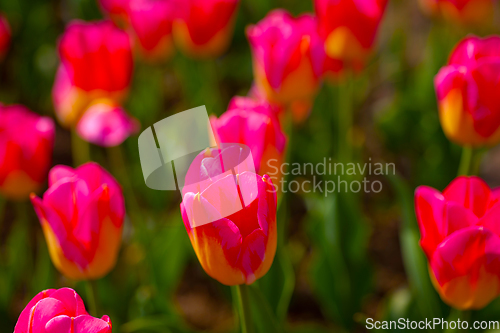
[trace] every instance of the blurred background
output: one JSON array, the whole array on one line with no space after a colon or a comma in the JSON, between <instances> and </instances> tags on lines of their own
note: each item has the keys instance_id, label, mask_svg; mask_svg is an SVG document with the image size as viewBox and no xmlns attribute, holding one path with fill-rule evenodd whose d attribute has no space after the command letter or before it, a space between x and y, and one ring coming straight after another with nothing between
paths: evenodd
<instances>
[{"instance_id":1,"label":"blurred background","mask_svg":"<svg viewBox=\"0 0 500 333\"><path fill-rule=\"evenodd\" d=\"M419 234L414 220L413 191L417 185L429 185L441 190L456 176L461 148L446 140L439 123L433 79L455 44L470 32L483 36L500 32L500 23L497 6L493 25L479 28L461 28L434 21L422 13L416 0L391 0L378 36L378 48L367 67L354 81L355 107L354 141L360 159L395 163L397 173L394 177L368 176L383 183L383 191L354 198L310 193L287 193L282 196L278 211L279 241L284 246L278 252L270 272L255 284L274 317L256 319L282 322L288 332L363 332L365 318L388 319L446 317L450 310L440 299L430 284L425 259L418 245ZM153 191L145 186L139 161L136 135L123 142L121 150L91 146L91 156L118 179L126 192L127 215L119 260L114 270L96 283L99 297L99 315L110 315L115 332L237 332L237 320L233 314L230 289L210 278L202 269L189 242L179 211L180 193ZM193 60L177 52L170 60L154 65L136 62L130 94L124 106L128 112L139 120L143 129L172 114L205 104L210 114L221 116L233 95L247 95L253 81L251 52L245 33L245 27L261 20L273 8L284 8L295 14L313 11L312 0L241 0L234 35L228 51L216 60ZM59 61L56 44L66 25L71 19L95 20L103 17L95 0L0 0L0 10L9 20L13 35L10 49L0 68L0 102L24 104L33 111L54 118L51 91ZM12 332L18 316L28 301L41 290L71 286L86 300L84 285L64 278L52 265L38 220L30 202L9 203L5 207L0 232L0 332ZM338 102L335 96L339 91L324 83L315 101L310 117L304 123L283 129L289 138L288 162L317 163L335 154ZM71 132L57 126L53 163L72 165ZM500 185L500 149L492 149L482 158L481 175L492 186ZM498 299L483 310L472 315L476 319L500 319L500 303ZM356 209L358 199L362 209Z\"/></svg>"}]
</instances>

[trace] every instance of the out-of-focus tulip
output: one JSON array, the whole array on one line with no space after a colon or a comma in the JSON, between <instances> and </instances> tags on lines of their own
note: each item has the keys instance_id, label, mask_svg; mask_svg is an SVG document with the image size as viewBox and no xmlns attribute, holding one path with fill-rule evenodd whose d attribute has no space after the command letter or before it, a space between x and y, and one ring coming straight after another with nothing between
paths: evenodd
<instances>
[{"instance_id":1,"label":"out-of-focus tulip","mask_svg":"<svg viewBox=\"0 0 500 333\"><path fill-rule=\"evenodd\" d=\"M27 305L21 313L15 326L14 333L112 333L112 325L108 316L104 316L100 319L90 316L87 312L83 302L79 295L73 290L69 288L62 288L57 290L51 289L43 291L36 295Z\"/></svg>"},{"instance_id":2,"label":"out-of-focus tulip","mask_svg":"<svg viewBox=\"0 0 500 333\"><path fill-rule=\"evenodd\" d=\"M175 9L173 0L162 1L146 0L133 0L130 4L129 14L132 32L135 37L135 46L138 50L139 54L144 58L151 61L156 61L165 59L173 53L172 29L172 22L174 18L174 11Z\"/></svg>"},{"instance_id":3,"label":"out-of-focus tulip","mask_svg":"<svg viewBox=\"0 0 500 333\"><path fill-rule=\"evenodd\" d=\"M314 0L315 8L318 18L319 28L319 32L325 43L325 51L330 59L326 63L326 70L335 72L339 71L341 66L347 66L355 70L361 69L372 50L379 26L384 14L387 3L387 0L368 0L364 1L348 0Z\"/></svg>"},{"instance_id":4,"label":"out-of-focus tulip","mask_svg":"<svg viewBox=\"0 0 500 333\"><path fill-rule=\"evenodd\" d=\"M65 166L56 166L49 172L49 188L42 199L32 194L31 199L38 216L47 242L51 259L58 270L66 276L73 279L96 279L105 275L114 267L120 245L123 223L125 212L123 194L120 186L112 176L96 163L87 163L75 169Z\"/></svg>"},{"instance_id":5,"label":"out-of-focus tulip","mask_svg":"<svg viewBox=\"0 0 500 333\"><path fill-rule=\"evenodd\" d=\"M494 36L483 39L473 36L464 39L456 47L452 53L447 65L441 69L435 78L435 86L439 107L439 116L444 132L449 139L461 145L473 146L494 145L500 141L500 89L500 37Z\"/></svg>"},{"instance_id":6,"label":"out-of-focus tulip","mask_svg":"<svg viewBox=\"0 0 500 333\"><path fill-rule=\"evenodd\" d=\"M240 155L239 150L234 152L234 146L224 149L208 149L197 156L187 172L186 181L191 185L183 189L183 200L181 207L183 221L196 254L204 270L213 278L226 285L252 284L255 280L261 277L269 270L274 258L277 243L276 212L277 198L272 182L267 175L262 177L254 173L246 171L240 172L245 168L235 167L234 175L223 167L219 161L233 160ZM201 181L193 184L190 174ZM228 152L232 156L220 157Z\"/></svg>"},{"instance_id":7,"label":"out-of-focus tulip","mask_svg":"<svg viewBox=\"0 0 500 333\"><path fill-rule=\"evenodd\" d=\"M8 49L10 42L11 36L11 32L9 24L6 18L0 13L0 61L4 57Z\"/></svg>"},{"instance_id":8,"label":"out-of-focus tulip","mask_svg":"<svg viewBox=\"0 0 500 333\"><path fill-rule=\"evenodd\" d=\"M116 146L120 144L130 135L138 131L139 125L137 120L129 116L123 108L119 106L111 100L102 99L95 102L88 108L80 119L76 128L78 135L87 141L102 146L107 147Z\"/></svg>"},{"instance_id":9,"label":"out-of-focus tulip","mask_svg":"<svg viewBox=\"0 0 500 333\"><path fill-rule=\"evenodd\" d=\"M197 58L211 58L219 56L226 51L232 37L235 19L239 0L183 0L177 2L178 12L178 16L173 25L173 32L175 41L180 49L188 55Z\"/></svg>"},{"instance_id":10,"label":"out-of-focus tulip","mask_svg":"<svg viewBox=\"0 0 500 333\"><path fill-rule=\"evenodd\" d=\"M259 101L246 97L236 97L231 100L227 111L218 119L212 115L211 120L211 124L218 142L225 143L239 143L244 144L250 148L255 165L255 173L272 175L275 182L281 178L281 175L275 173L275 167L280 168L283 160L286 142L286 138L282 131L280 124L275 113L275 107L264 101Z\"/></svg>"},{"instance_id":11,"label":"out-of-focus tulip","mask_svg":"<svg viewBox=\"0 0 500 333\"><path fill-rule=\"evenodd\" d=\"M126 26L129 22L129 15L128 17L129 10L130 0L97 0L103 12L107 14L114 22L121 26Z\"/></svg>"},{"instance_id":12,"label":"out-of-focus tulip","mask_svg":"<svg viewBox=\"0 0 500 333\"><path fill-rule=\"evenodd\" d=\"M59 51L61 62L53 89L54 104L58 118L64 126L74 126L83 112L93 100L100 98L108 98L119 102L125 97L131 81L133 66L131 44L127 33L115 27L113 23L109 21L89 22L74 21L68 25L60 40Z\"/></svg>"},{"instance_id":13,"label":"out-of-focus tulip","mask_svg":"<svg viewBox=\"0 0 500 333\"><path fill-rule=\"evenodd\" d=\"M500 193L498 189L492 191L479 177L457 177L442 193L432 188L424 186L417 188L415 196L415 209L421 233L421 239L420 244L430 262L430 273L435 286L444 301L457 309L479 309L484 307L500 294Z\"/></svg>"},{"instance_id":14,"label":"out-of-focus tulip","mask_svg":"<svg viewBox=\"0 0 500 333\"><path fill-rule=\"evenodd\" d=\"M45 182L51 161L54 142L55 128L53 121L47 117L42 117L30 111L23 106L19 105L4 106L0 104L0 194L12 199L27 199L30 193L38 190L41 184Z\"/></svg>"},{"instance_id":15,"label":"out-of-focus tulip","mask_svg":"<svg viewBox=\"0 0 500 333\"><path fill-rule=\"evenodd\" d=\"M256 86L269 102L287 105L303 105L303 109L307 110L319 87L325 59L323 42L317 33L317 23L314 16L307 14L294 18L287 12L283 10L274 10L256 25L250 26L247 30L247 35L252 49L254 74ZM308 114L303 112L300 117L304 118Z\"/></svg>"},{"instance_id":16,"label":"out-of-focus tulip","mask_svg":"<svg viewBox=\"0 0 500 333\"><path fill-rule=\"evenodd\" d=\"M419 3L424 12L430 15L443 18L448 21L460 24L482 24L492 20L494 9L494 0L420 0Z\"/></svg>"}]
</instances>

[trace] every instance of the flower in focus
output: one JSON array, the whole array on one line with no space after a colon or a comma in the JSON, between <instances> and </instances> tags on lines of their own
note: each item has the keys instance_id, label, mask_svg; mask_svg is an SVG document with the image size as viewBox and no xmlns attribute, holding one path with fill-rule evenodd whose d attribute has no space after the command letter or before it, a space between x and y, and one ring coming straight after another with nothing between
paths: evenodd
<instances>
[{"instance_id":1,"label":"flower in focus","mask_svg":"<svg viewBox=\"0 0 500 333\"><path fill-rule=\"evenodd\" d=\"M129 21L129 17L128 16L130 0L97 0L103 12L107 14L114 22L121 26L127 25Z\"/></svg>"},{"instance_id":2,"label":"flower in focus","mask_svg":"<svg viewBox=\"0 0 500 333\"><path fill-rule=\"evenodd\" d=\"M271 266L275 255L277 242L276 213L277 198L272 182L267 175L262 177L252 172L237 170L235 175L221 167L221 160L231 160L236 156L220 157L224 154L241 154L230 147L223 150L215 149L208 149L197 156L188 171L186 179L199 177L199 182L190 182L189 186L183 190L183 201L180 206L183 220L190 239L200 263L208 275L226 285L252 284L255 280L265 275Z\"/></svg>"},{"instance_id":3,"label":"flower in focus","mask_svg":"<svg viewBox=\"0 0 500 333\"><path fill-rule=\"evenodd\" d=\"M174 22L173 27L173 32L175 40L180 49L188 55L197 58L213 58L219 56L226 51L233 33L234 24L236 17L238 4L239 0L183 0L177 2L178 16Z\"/></svg>"},{"instance_id":4,"label":"flower in focus","mask_svg":"<svg viewBox=\"0 0 500 333\"><path fill-rule=\"evenodd\" d=\"M69 278L78 280L85 279L96 279L105 275L114 267L120 245L125 212L123 194L120 186L114 178L99 165L91 162L83 165L76 169L64 166L57 166L51 169L49 176L49 188L42 199L34 195L31 196L32 203L39 218L48 246L51 259L58 270Z\"/></svg>"},{"instance_id":5,"label":"flower in focus","mask_svg":"<svg viewBox=\"0 0 500 333\"><path fill-rule=\"evenodd\" d=\"M347 0L314 0L315 8L318 18L319 34L324 40L324 45L326 53L329 59L326 62L325 71L339 72L342 67L347 66L355 70L360 70L364 65L373 47L379 26L384 14L387 3L387 0L369 0L365 1Z\"/></svg>"},{"instance_id":6,"label":"flower in focus","mask_svg":"<svg viewBox=\"0 0 500 333\"><path fill-rule=\"evenodd\" d=\"M211 124L218 142L225 143L239 143L244 144L250 148L255 165L255 170L257 174L263 174L272 175L275 182L282 177L276 174L274 166L280 167L283 161L286 142L286 137L282 131L273 106L264 101L257 101L247 97L236 97L231 100L227 111L218 119L215 116L211 117Z\"/></svg>"},{"instance_id":7,"label":"flower in focus","mask_svg":"<svg viewBox=\"0 0 500 333\"><path fill-rule=\"evenodd\" d=\"M41 184L45 182L52 158L52 153L54 144L55 128L53 121L47 117L42 117L30 111L23 106L19 105L4 106L0 104L0 194L12 199L26 199L31 192L38 190Z\"/></svg>"},{"instance_id":8,"label":"flower in focus","mask_svg":"<svg viewBox=\"0 0 500 333\"><path fill-rule=\"evenodd\" d=\"M173 50L172 33L172 22L174 18L174 1L135 0L130 3L129 15L131 28L135 37L135 45L142 57L149 60L154 61L165 59L172 54Z\"/></svg>"},{"instance_id":9,"label":"flower in focus","mask_svg":"<svg viewBox=\"0 0 500 333\"><path fill-rule=\"evenodd\" d=\"M498 189L492 191L479 177L458 177L441 193L433 188L422 186L417 189L415 195L415 209L421 233L420 244L430 263L430 273L435 286L444 301L455 308L462 309L479 309L484 307L500 294L500 193Z\"/></svg>"},{"instance_id":10,"label":"flower in focus","mask_svg":"<svg viewBox=\"0 0 500 333\"><path fill-rule=\"evenodd\" d=\"M73 290L69 288L62 288L57 290L51 289L43 291L36 295L27 305L21 313L15 326L14 333L35 333L37 332L50 333L112 333L112 325L108 316L104 316L100 319L91 316L87 313L83 302L79 295Z\"/></svg>"},{"instance_id":11,"label":"flower in focus","mask_svg":"<svg viewBox=\"0 0 500 333\"><path fill-rule=\"evenodd\" d=\"M274 10L256 25L250 26L247 30L247 35L252 49L254 74L256 87L270 102L289 106L300 105L302 110L308 110L319 87L325 59L325 54L322 40L317 33L317 24L314 16L307 14L294 18L287 12L283 10ZM302 112L298 118L305 118L306 112Z\"/></svg>"},{"instance_id":12,"label":"flower in focus","mask_svg":"<svg viewBox=\"0 0 500 333\"><path fill-rule=\"evenodd\" d=\"M444 132L449 139L461 145L475 146L494 145L500 141L500 101L498 97L500 93L500 37L494 36L482 39L474 36L466 38L459 43L451 54L448 64L439 71L434 80L438 102L440 120Z\"/></svg>"},{"instance_id":13,"label":"flower in focus","mask_svg":"<svg viewBox=\"0 0 500 333\"><path fill-rule=\"evenodd\" d=\"M10 42L11 36L11 32L9 24L6 18L0 13L0 60L4 57L7 52Z\"/></svg>"},{"instance_id":14,"label":"flower in focus","mask_svg":"<svg viewBox=\"0 0 500 333\"><path fill-rule=\"evenodd\" d=\"M119 102L125 97L131 81L133 64L130 40L127 33L115 27L113 23L109 21L89 22L74 21L67 26L59 44L59 54L62 61L57 73L53 89L53 98L57 116L61 123L66 126L74 126L83 112L93 100L100 98L108 98Z\"/></svg>"},{"instance_id":15,"label":"flower in focus","mask_svg":"<svg viewBox=\"0 0 500 333\"><path fill-rule=\"evenodd\" d=\"M481 24L492 19L494 10L494 0L420 0L419 3L424 12L433 16L441 17L448 21L461 24Z\"/></svg>"},{"instance_id":16,"label":"flower in focus","mask_svg":"<svg viewBox=\"0 0 500 333\"><path fill-rule=\"evenodd\" d=\"M96 101L88 108L80 119L76 127L78 135L87 141L101 146L108 147L120 145L130 134L137 132L139 128L139 124L137 120L129 116L123 108L119 106L111 100L102 99Z\"/></svg>"}]
</instances>

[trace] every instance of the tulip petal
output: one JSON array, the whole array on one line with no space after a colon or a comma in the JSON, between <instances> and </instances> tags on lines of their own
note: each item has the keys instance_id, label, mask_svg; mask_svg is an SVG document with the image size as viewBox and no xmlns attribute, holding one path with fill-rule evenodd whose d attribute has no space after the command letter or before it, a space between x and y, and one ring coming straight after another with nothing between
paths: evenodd
<instances>
[{"instance_id":1,"label":"tulip petal","mask_svg":"<svg viewBox=\"0 0 500 333\"><path fill-rule=\"evenodd\" d=\"M443 192L443 196L449 201L453 201L473 211L478 218L482 217L485 213L488 205L490 193L490 189L484 181L478 177L459 177L452 181Z\"/></svg>"},{"instance_id":2,"label":"tulip petal","mask_svg":"<svg viewBox=\"0 0 500 333\"><path fill-rule=\"evenodd\" d=\"M87 314L83 301L79 295L72 289L68 288L62 288L54 291L50 296L50 297L58 300L64 303L67 310L72 316L85 315Z\"/></svg>"},{"instance_id":3,"label":"tulip petal","mask_svg":"<svg viewBox=\"0 0 500 333\"><path fill-rule=\"evenodd\" d=\"M28 332L33 333L45 333L45 325L54 317L65 314L67 310L63 302L49 297L41 300L33 307L31 312L30 319L28 327Z\"/></svg>"},{"instance_id":4,"label":"tulip petal","mask_svg":"<svg viewBox=\"0 0 500 333\"><path fill-rule=\"evenodd\" d=\"M49 173L48 179L48 183L49 187L50 187L60 180L66 178L70 178L76 176L75 171L73 168L63 165L57 165L52 168Z\"/></svg>"},{"instance_id":5,"label":"tulip petal","mask_svg":"<svg viewBox=\"0 0 500 333\"><path fill-rule=\"evenodd\" d=\"M245 237L241 246L240 264L245 275L245 284L251 284L255 281L257 277L255 273L262 264L265 258L266 254L267 237L262 230L258 229L253 231L252 233Z\"/></svg>"},{"instance_id":6,"label":"tulip petal","mask_svg":"<svg viewBox=\"0 0 500 333\"><path fill-rule=\"evenodd\" d=\"M28 331L28 330L32 309L39 301L50 296L56 289L49 289L39 293L29 302L21 313L15 326L14 333L32 333Z\"/></svg>"}]
</instances>

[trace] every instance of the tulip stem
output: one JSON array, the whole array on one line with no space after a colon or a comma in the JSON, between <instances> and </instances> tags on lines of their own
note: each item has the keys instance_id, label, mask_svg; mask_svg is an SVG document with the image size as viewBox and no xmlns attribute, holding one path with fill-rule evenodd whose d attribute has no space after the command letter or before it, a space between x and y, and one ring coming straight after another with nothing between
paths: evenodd
<instances>
[{"instance_id":1,"label":"tulip stem","mask_svg":"<svg viewBox=\"0 0 500 333\"><path fill-rule=\"evenodd\" d=\"M90 148L89 143L81 138L77 133L75 129L71 129L71 134L72 154L73 160L73 165L76 167L81 165L89 161L90 161Z\"/></svg>"},{"instance_id":2,"label":"tulip stem","mask_svg":"<svg viewBox=\"0 0 500 333\"><path fill-rule=\"evenodd\" d=\"M462 150L462 153L459 167L458 172L458 176L462 176L462 175L466 176L470 174L471 170L472 160L473 154L473 150L472 148L468 146L464 146Z\"/></svg>"},{"instance_id":3,"label":"tulip stem","mask_svg":"<svg viewBox=\"0 0 500 333\"><path fill-rule=\"evenodd\" d=\"M339 86L338 93L338 108L337 112L338 128L338 158L341 163L346 163L351 161L353 152L352 142L353 112L353 108L352 101L353 95L352 91L353 81L350 74L346 74L345 82Z\"/></svg>"},{"instance_id":4,"label":"tulip stem","mask_svg":"<svg viewBox=\"0 0 500 333\"><path fill-rule=\"evenodd\" d=\"M251 316L250 310L249 289L246 284L242 284L234 287L237 300L237 305L239 313L239 317L241 328L241 333L254 333Z\"/></svg>"},{"instance_id":5,"label":"tulip stem","mask_svg":"<svg viewBox=\"0 0 500 333\"><path fill-rule=\"evenodd\" d=\"M96 292L95 288L94 281L90 280L85 281L85 282L87 297L87 302L89 306L89 311L92 316L97 316L97 301Z\"/></svg>"}]
</instances>

